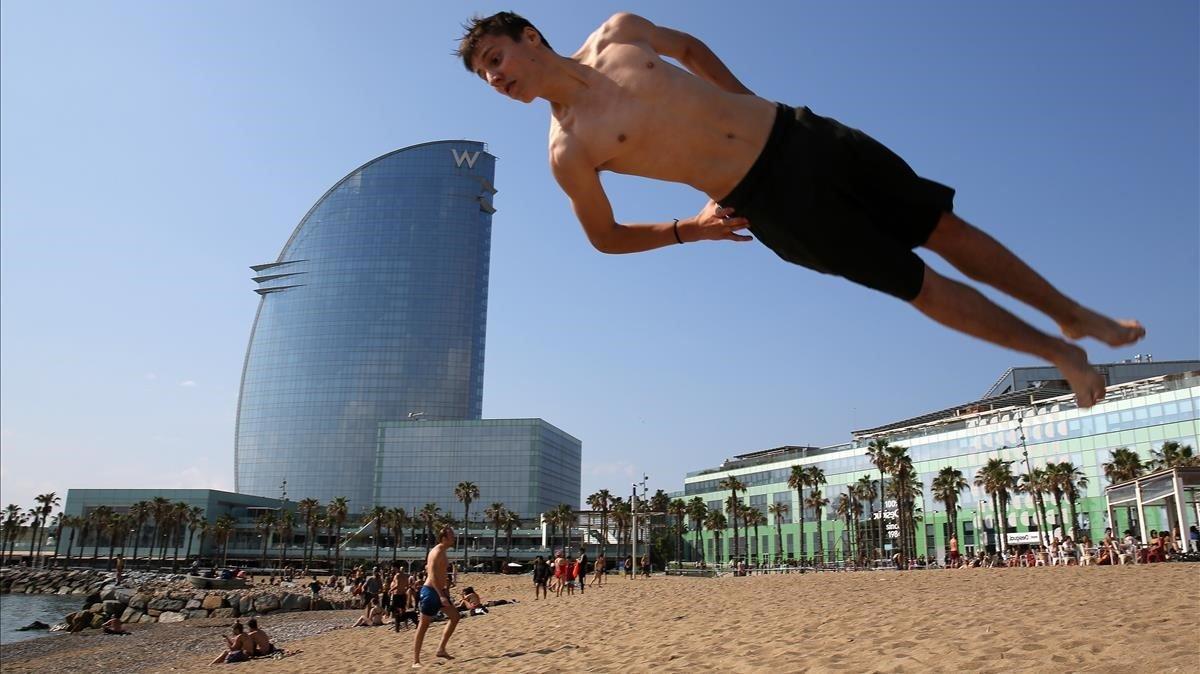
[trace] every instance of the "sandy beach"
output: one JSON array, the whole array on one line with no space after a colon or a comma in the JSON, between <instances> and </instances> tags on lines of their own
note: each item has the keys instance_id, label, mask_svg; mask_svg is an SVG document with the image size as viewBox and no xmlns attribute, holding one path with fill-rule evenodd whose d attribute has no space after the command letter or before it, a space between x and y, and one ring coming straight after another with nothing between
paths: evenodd
<instances>
[{"instance_id":1,"label":"sandy beach","mask_svg":"<svg viewBox=\"0 0 1200 674\"><path fill-rule=\"evenodd\" d=\"M423 657L427 670L472 672L641 671L867 671L1083 671L1200 672L1200 564L1160 564L1152 566L810 574L707 579L663 577L630 581L612 575L604 588L589 588L585 594L534 601L530 577L464 576L459 583L472 585L487 599L516 598L519 604L492 608L490 615L462 619L451 643L452 662L434 657L442 624L431 626ZM59 648L21 658L6 653L4 672L28 672L100 667L110 671L213 671L207 664L219 649L218 625L154 625L125 638L87 637L87 647ZM414 631L393 632L388 628L345 628L282 643L298 653L282 659L238 664L238 671L265 672L383 671L409 667ZM158 651L151 643L180 636L204 636L192 647L139 665L134 658L111 659L117 651ZM334 617L324 612L260 617L265 628L284 636L288 622ZM210 637L212 647L196 651Z\"/></svg>"}]
</instances>

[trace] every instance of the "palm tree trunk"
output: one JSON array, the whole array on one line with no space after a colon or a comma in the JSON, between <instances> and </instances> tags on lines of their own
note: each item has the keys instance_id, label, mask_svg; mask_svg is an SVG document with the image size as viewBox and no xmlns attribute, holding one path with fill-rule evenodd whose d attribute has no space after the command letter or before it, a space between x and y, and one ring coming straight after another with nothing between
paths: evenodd
<instances>
[{"instance_id":1,"label":"palm tree trunk","mask_svg":"<svg viewBox=\"0 0 1200 674\"><path fill-rule=\"evenodd\" d=\"M203 556L204 544L206 536L206 532L202 529L198 544L198 552L197 556L198 560L202 560Z\"/></svg>"},{"instance_id":2,"label":"palm tree trunk","mask_svg":"<svg viewBox=\"0 0 1200 674\"><path fill-rule=\"evenodd\" d=\"M494 520L493 552L492 559L493 557L493 571L498 571L497 564L497 549L499 526L499 519Z\"/></svg>"},{"instance_id":3,"label":"palm tree trunk","mask_svg":"<svg viewBox=\"0 0 1200 674\"><path fill-rule=\"evenodd\" d=\"M1077 543L1078 534L1076 530L1078 520L1076 506L1078 495L1076 494L1068 493L1069 512L1071 517L1069 529L1071 532L1072 539Z\"/></svg>"},{"instance_id":4,"label":"palm tree trunk","mask_svg":"<svg viewBox=\"0 0 1200 674\"><path fill-rule=\"evenodd\" d=\"M1064 536L1068 535L1068 528L1063 515L1064 515L1062 507L1062 492L1056 489L1054 492L1055 500L1055 504L1058 520L1058 525L1061 529Z\"/></svg>"},{"instance_id":5,"label":"palm tree trunk","mask_svg":"<svg viewBox=\"0 0 1200 674\"><path fill-rule=\"evenodd\" d=\"M68 568L70 566L71 556L72 549L75 536L75 530L72 526L71 532L69 537L69 541L66 556L65 564L64 568Z\"/></svg>"},{"instance_id":6,"label":"palm tree trunk","mask_svg":"<svg viewBox=\"0 0 1200 674\"><path fill-rule=\"evenodd\" d=\"M997 550L1001 549L1003 539L1003 535L999 533L1001 527L1000 522L1000 506L999 502L1000 498L998 493L992 493L993 499L994 521L994 528L998 533Z\"/></svg>"},{"instance_id":7,"label":"palm tree trunk","mask_svg":"<svg viewBox=\"0 0 1200 674\"><path fill-rule=\"evenodd\" d=\"M189 533L188 536L187 546L185 554L185 564L187 561L190 557L190 553L192 545L192 540L194 533L194 528L189 527L188 530Z\"/></svg>"},{"instance_id":8,"label":"palm tree trunk","mask_svg":"<svg viewBox=\"0 0 1200 674\"><path fill-rule=\"evenodd\" d=\"M510 528L507 532L506 549L506 565L510 563L511 553L512 535L512 531Z\"/></svg>"},{"instance_id":9,"label":"palm tree trunk","mask_svg":"<svg viewBox=\"0 0 1200 674\"><path fill-rule=\"evenodd\" d=\"M798 521L799 545L800 559L803 560L806 558L805 524L805 508L802 488L797 488L798 500ZM800 563L803 565L803 561Z\"/></svg>"}]
</instances>

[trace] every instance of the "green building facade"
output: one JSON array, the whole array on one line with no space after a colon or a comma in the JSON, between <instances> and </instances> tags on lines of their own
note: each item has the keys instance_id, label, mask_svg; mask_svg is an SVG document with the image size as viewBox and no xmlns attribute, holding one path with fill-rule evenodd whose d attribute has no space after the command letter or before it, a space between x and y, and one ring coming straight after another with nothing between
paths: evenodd
<instances>
[{"instance_id":1,"label":"green building facade","mask_svg":"<svg viewBox=\"0 0 1200 674\"><path fill-rule=\"evenodd\" d=\"M1051 462L1072 462L1088 479L1076 505L1078 534L1098 541L1110 525L1119 533L1129 528L1137 535L1136 511L1126 508L1115 508L1116 526L1109 522L1104 492L1109 483L1102 468L1115 448L1129 448L1145 462L1168 440L1198 448L1200 433L1200 372L1193 370L1109 386L1106 400L1090 409L1077 409L1072 396L1052 387L1012 392L873 429L853 432L851 442L823 448L789 446L737 456L717 467L688 474L684 482L684 501L699 497L712 509L720 509L728 516L729 490L719 487L724 478L735 475L746 488L739 500L767 515L767 524L741 532L737 555L765 562L821 556L826 564L856 557L844 519L833 512L833 503L864 476L881 479L865 450L877 438L906 447L923 490L914 503L917 516L912 553L941 561L945 557L950 530L945 505L932 497L931 482L941 468L954 465L972 484L979 469L991 458L1009 460L1015 477ZM964 554L997 547L1000 536L989 495L974 485L958 494L957 537ZM786 484L793 466L817 466L824 471L827 483L819 487L830 503L820 514L807 507L803 533L800 529L797 492ZM894 504L884 508L884 544L879 546L879 521L868 514L881 515L878 499L856 519L861 541L871 557L888 556L897 540L885 532L894 530ZM1030 494L1012 493L1008 506L1007 541L1014 545L1021 539L1011 534L1038 531L1038 517ZM703 557L707 562L728 561L732 554L732 521L717 545L713 532L703 529ZM1158 505L1145 508L1146 530L1168 527L1167 506ZM1048 529L1061 527L1053 495L1045 496ZM688 522L688 559L700 559L694 523ZM774 502L788 503L788 512L779 527L767 509ZM1181 531L1198 522L1197 505L1188 503ZM1064 518L1070 520L1069 504L1063 499Z\"/></svg>"}]
</instances>

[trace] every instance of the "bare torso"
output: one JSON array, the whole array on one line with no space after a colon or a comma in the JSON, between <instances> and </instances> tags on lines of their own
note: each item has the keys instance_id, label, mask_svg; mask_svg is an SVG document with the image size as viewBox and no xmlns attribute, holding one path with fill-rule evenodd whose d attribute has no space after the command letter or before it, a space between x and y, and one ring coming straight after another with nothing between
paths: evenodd
<instances>
[{"instance_id":1,"label":"bare torso","mask_svg":"<svg viewBox=\"0 0 1200 674\"><path fill-rule=\"evenodd\" d=\"M427 578L424 585L432 588L437 591L444 601L449 601L446 593L449 586L446 553L444 545L440 543L432 548L427 558L426 567L428 571Z\"/></svg>"},{"instance_id":2,"label":"bare torso","mask_svg":"<svg viewBox=\"0 0 1200 674\"><path fill-rule=\"evenodd\" d=\"M728 92L660 58L648 43L629 39L619 28L607 23L590 36L572 59L586 67L587 90L569 109L554 105L549 137L552 157L582 153L593 168L690 185L717 200L731 192L755 161L769 136L775 115L775 104L759 97Z\"/></svg>"}]
</instances>

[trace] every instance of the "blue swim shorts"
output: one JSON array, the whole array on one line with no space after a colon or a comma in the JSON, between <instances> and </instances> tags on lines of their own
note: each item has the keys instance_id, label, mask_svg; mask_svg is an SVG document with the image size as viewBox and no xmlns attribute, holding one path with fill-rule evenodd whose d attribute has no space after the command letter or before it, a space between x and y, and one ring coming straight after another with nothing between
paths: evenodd
<instances>
[{"instance_id":1,"label":"blue swim shorts","mask_svg":"<svg viewBox=\"0 0 1200 674\"><path fill-rule=\"evenodd\" d=\"M434 588L427 586L422 586L420 590L419 599L419 609L422 614L432 617L436 616L442 607L442 602L438 593Z\"/></svg>"}]
</instances>

